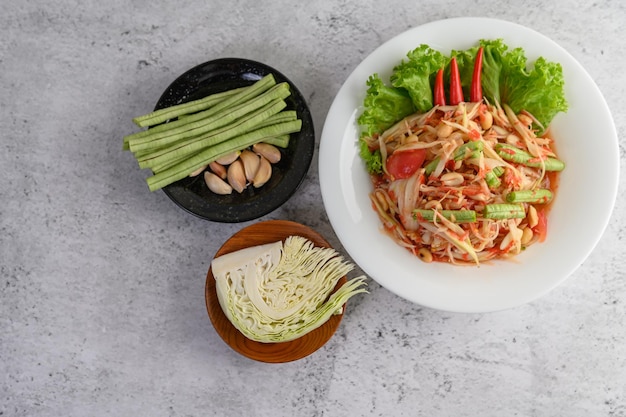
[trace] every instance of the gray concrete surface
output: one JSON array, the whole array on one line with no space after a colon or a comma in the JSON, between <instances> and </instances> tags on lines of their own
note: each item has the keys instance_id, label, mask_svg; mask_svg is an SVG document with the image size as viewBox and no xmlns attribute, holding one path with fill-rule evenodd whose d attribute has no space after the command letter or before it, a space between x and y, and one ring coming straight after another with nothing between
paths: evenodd
<instances>
[{"instance_id":1,"label":"gray concrete surface","mask_svg":"<svg viewBox=\"0 0 626 417\"><path fill-rule=\"evenodd\" d=\"M325 347L305 359L279 366L251 361L230 349L213 330L204 305L204 281L211 258L224 241L246 224L215 224L184 213L160 192L150 193L131 155L121 151L121 137L135 130L130 118L150 110L166 86L185 70L213 58L237 56L265 62L287 74L305 95L313 113L318 140L329 106L342 83L359 62L381 43L411 27L447 17L484 16L514 21L543 33L567 49L593 77L610 105L620 137L620 161L626 162L623 133L626 129L626 46L622 34L626 20L626 9L622 1L589 2L564 0L515 2L469 1L324 1L292 2L119 1L4 1L0 18L0 288L0 415L5 416L484 416L626 416L626 293L624 173L615 211L605 235L591 256L563 285L530 305L498 313L462 315L430 310L408 303L371 281L369 295L352 301L338 332ZM316 155L306 180L296 196L265 219L290 219L311 226L340 248L321 203Z\"/></svg>"}]
</instances>

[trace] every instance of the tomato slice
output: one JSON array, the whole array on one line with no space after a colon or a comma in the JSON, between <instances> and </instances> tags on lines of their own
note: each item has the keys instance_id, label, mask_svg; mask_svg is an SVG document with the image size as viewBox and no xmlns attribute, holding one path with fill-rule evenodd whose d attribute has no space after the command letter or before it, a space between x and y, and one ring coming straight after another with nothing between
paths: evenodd
<instances>
[{"instance_id":1,"label":"tomato slice","mask_svg":"<svg viewBox=\"0 0 626 417\"><path fill-rule=\"evenodd\" d=\"M387 172L395 179L403 179L408 178L416 172L422 165L426 156L426 151L423 149L414 149L416 150L398 151L395 152L387 158L386 163Z\"/></svg>"}]
</instances>

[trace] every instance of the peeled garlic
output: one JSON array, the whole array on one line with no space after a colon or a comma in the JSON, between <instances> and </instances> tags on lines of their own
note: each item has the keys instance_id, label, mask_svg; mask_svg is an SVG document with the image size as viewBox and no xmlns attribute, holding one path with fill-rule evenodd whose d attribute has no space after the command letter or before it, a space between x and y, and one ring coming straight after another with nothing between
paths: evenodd
<instances>
[{"instance_id":1,"label":"peeled garlic","mask_svg":"<svg viewBox=\"0 0 626 417\"><path fill-rule=\"evenodd\" d=\"M260 157L255 153L249 150L243 150L240 156L240 160L243 162L245 177L250 183L254 178L259 168L260 162Z\"/></svg>"},{"instance_id":2,"label":"peeled garlic","mask_svg":"<svg viewBox=\"0 0 626 417\"><path fill-rule=\"evenodd\" d=\"M227 178L227 173L226 168L222 165L215 161L214 161L209 164L209 169L223 180Z\"/></svg>"},{"instance_id":3,"label":"peeled garlic","mask_svg":"<svg viewBox=\"0 0 626 417\"><path fill-rule=\"evenodd\" d=\"M252 181L253 187L258 188L265 184L270 178L272 173L272 167L270 162L264 157L260 155L260 159L259 167L255 176Z\"/></svg>"},{"instance_id":4,"label":"peeled garlic","mask_svg":"<svg viewBox=\"0 0 626 417\"><path fill-rule=\"evenodd\" d=\"M201 174L207 167L207 165L205 165L201 167L189 174L189 177L195 177Z\"/></svg>"},{"instance_id":5,"label":"peeled garlic","mask_svg":"<svg viewBox=\"0 0 626 417\"><path fill-rule=\"evenodd\" d=\"M233 189L239 193L243 192L246 187L247 182L245 176L243 163L238 159L229 165L227 172L227 178L228 182Z\"/></svg>"},{"instance_id":6,"label":"peeled garlic","mask_svg":"<svg viewBox=\"0 0 626 417\"><path fill-rule=\"evenodd\" d=\"M276 147L268 143L260 142L261 143L254 144L253 147L254 152L264 157L271 163L276 163L280 161L281 157L280 150Z\"/></svg>"},{"instance_id":7,"label":"peeled garlic","mask_svg":"<svg viewBox=\"0 0 626 417\"><path fill-rule=\"evenodd\" d=\"M204 179L209 189L213 192L217 194L224 195L232 193L232 187L222 179L218 176L212 172L206 171L204 174Z\"/></svg>"},{"instance_id":8,"label":"peeled garlic","mask_svg":"<svg viewBox=\"0 0 626 417\"><path fill-rule=\"evenodd\" d=\"M230 153L221 157L216 160L216 162L222 165L228 165L232 163L236 160L237 160L240 154L240 151L237 151Z\"/></svg>"}]
</instances>

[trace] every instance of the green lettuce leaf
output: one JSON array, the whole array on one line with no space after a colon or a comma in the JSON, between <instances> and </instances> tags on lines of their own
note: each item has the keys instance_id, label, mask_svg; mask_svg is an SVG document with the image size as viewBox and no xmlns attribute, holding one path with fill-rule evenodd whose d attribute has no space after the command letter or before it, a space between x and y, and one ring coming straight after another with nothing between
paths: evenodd
<instances>
[{"instance_id":1,"label":"green lettuce leaf","mask_svg":"<svg viewBox=\"0 0 626 417\"><path fill-rule=\"evenodd\" d=\"M420 112L425 112L429 110L433 107L433 79L437 71L445 66L448 60L443 54L438 51L432 49L428 46L423 44L406 54L409 61L403 61L395 67L391 79L392 85L397 88L402 88L406 90L411 98L416 109Z\"/></svg>"},{"instance_id":2,"label":"green lettuce leaf","mask_svg":"<svg viewBox=\"0 0 626 417\"><path fill-rule=\"evenodd\" d=\"M480 44L483 46L483 64L481 78L481 82L484 96L492 103L501 103L500 89L501 81L501 75L504 79L502 58L508 48L500 39L496 40L490 41L481 40Z\"/></svg>"},{"instance_id":3,"label":"green lettuce leaf","mask_svg":"<svg viewBox=\"0 0 626 417\"><path fill-rule=\"evenodd\" d=\"M482 82L483 93L488 100L509 105L513 111L517 113L523 110L530 112L546 129L554 117L560 112L567 112L568 106L564 92L564 79L561 64L550 62L542 57L538 58L533 65L529 67L523 48L516 48L509 51L506 45L500 40L487 41L482 39L480 44L484 46Z\"/></svg>"},{"instance_id":4,"label":"green lettuce leaf","mask_svg":"<svg viewBox=\"0 0 626 417\"><path fill-rule=\"evenodd\" d=\"M368 172L372 174L378 174L382 173L382 156L379 149L371 152L366 142L361 138L359 141L359 147L360 145L359 154L360 156L365 163Z\"/></svg>"},{"instance_id":5,"label":"green lettuce leaf","mask_svg":"<svg viewBox=\"0 0 626 417\"><path fill-rule=\"evenodd\" d=\"M380 133L392 125L406 116L415 112L415 108L409 95L405 90L392 87L385 85L378 74L372 74L366 82L368 88L364 102L364 110L357 120L358 124L361 126L363 135L371 136L376 133Z\"/></svg>"}]
</instances>

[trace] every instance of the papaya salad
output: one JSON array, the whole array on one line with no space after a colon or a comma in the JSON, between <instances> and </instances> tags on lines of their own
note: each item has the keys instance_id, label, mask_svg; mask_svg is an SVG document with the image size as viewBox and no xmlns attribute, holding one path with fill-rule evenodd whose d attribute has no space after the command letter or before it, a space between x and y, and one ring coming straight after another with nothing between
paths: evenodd
<instances>
[{"instance_id":1,"label":"papaya salad","mask_svg":"<svg viewBox=\"0 0 626 417\"><path fill-rule=\"evenodd\" d=\"M423 44L407 54L407 58L394 68L387 85L377 73L369 76L363 110L358 119L360 153L373 184L370 200L386 232L395 242L426 262L436 261L462 265L477 265L488 260L513 257L530 246L545 239L547 231L547 213L558 184L558 175L566 166L557 156L549 128L551 120L559 113L567 111L568 105L564 93L564 82L561 65L540 57L529 67L522 48L511 49L501 40L481 40L472 48L446 55Z\"/></svg>"}]
</instances>

